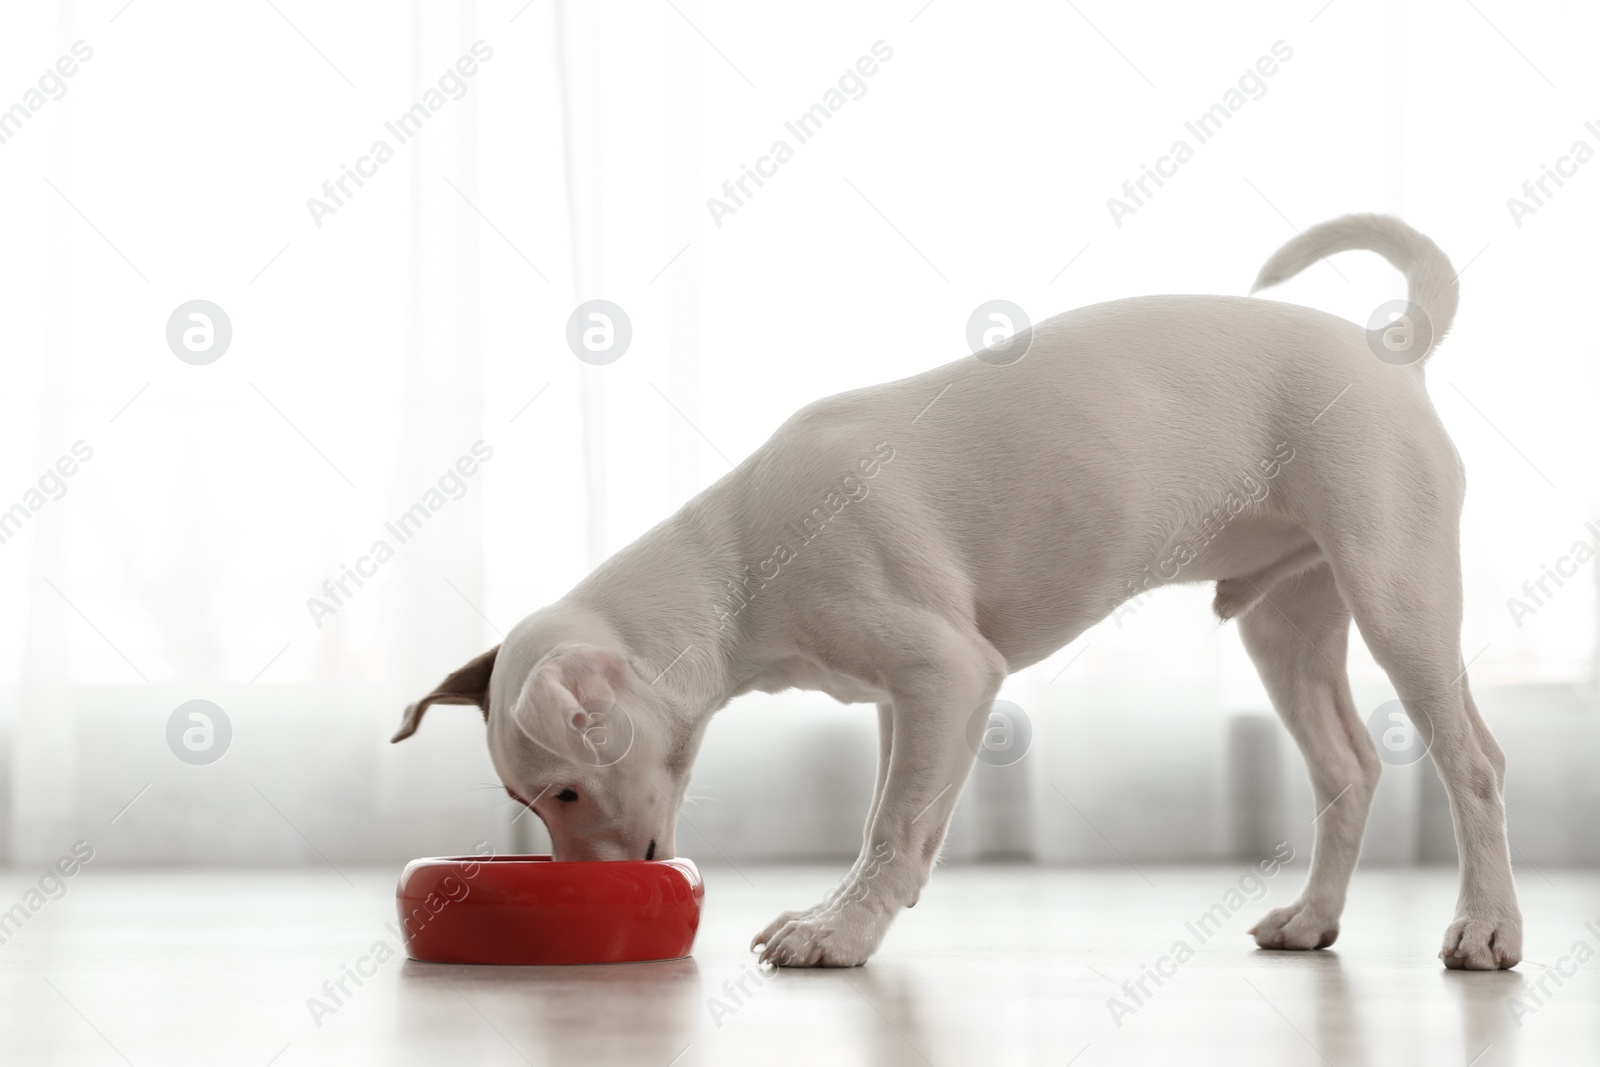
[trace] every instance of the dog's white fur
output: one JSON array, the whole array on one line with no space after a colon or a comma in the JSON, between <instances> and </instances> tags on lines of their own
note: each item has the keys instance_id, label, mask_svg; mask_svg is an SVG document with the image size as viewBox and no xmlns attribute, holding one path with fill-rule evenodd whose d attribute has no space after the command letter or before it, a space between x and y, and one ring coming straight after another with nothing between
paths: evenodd
<instances>
[{"instance_id":1,"label":"dog's white fur","mask_svg":"<svg viewBox=\"0 0 1600 1067\"><path fill-rule=\"evenodd\" d=\"M1521 920L1513 886L1502 801L1504 757L1475 709L1462 665L1458 518L1465 484L1459 459L1429 401L1421 369L1375 359L1365 329L1312 309L1251 298L1158 295L1074 310L1034 326L1026 357L1003 367L970 357L907 379L832 397L803 408L736 469L631 545L409 710L397 740L412 733L429 703L478 703L486 712L492 758L508 789L546 821L559 859L668 857L694 756L711 716L737 694L800 687L879 706L880 768L858 863L817 907L781 915L753 939L765 960L788 965L860 965L875 951L895 914L917 901L974 758L967 730L1009 673L1045 659L1133 594L1170 582L1217 581L1217 613L1235 617L1273 701L1306 757L1320 813L1309 880L1298 902L1265 915L1252 932L1262 948L1313 949L1333 942L1381 766L1346 683L1346 642L1352 616L1407 707L1431 727L1431 754L1448 791L1462 866L1459 902L1440 954L1451 968L1513 967L1521 957ZM1442 337L1457 308L1455 272L1434 243L1393 217L1355 215L1318 226L1274 255L1256 288L1288 278L1321 256L1349 249L1375 249L1407 274L1412 299Z\"/></svg>"}]
</instances>

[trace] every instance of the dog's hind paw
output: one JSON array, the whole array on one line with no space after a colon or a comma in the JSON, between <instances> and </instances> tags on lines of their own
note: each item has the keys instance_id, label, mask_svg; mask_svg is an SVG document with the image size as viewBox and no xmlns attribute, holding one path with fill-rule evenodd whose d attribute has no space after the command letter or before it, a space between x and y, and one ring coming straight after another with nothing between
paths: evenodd
<instances>
[{"instance_id":1,"label":"dog's hind paw","mask_svg":"<svg viewBox=\"0 0 1600 1067\"><path fill-rule=\"evenodd\" d=\"M1339 928L1337 916L1328 916L1301 901L1289 906L1275 909L1270 912L1248 931L1260 948L1284 950L1310 950L1328 947L1337 939Z\"/></svg>"},{"instance_id":2,"label":"dog's hind paw","mask_svg":"<svg viewBox=\"0 0 1600 1067\"><path fill-rule=\"evenodd\" d=\"M1520 916L1497 921L1484 920L1468 917L1456 918L1447 929L1440 956L1448 969L1486 970L1511 969L1522 960L1522 934Z\"/></svg>"}]
</instances>

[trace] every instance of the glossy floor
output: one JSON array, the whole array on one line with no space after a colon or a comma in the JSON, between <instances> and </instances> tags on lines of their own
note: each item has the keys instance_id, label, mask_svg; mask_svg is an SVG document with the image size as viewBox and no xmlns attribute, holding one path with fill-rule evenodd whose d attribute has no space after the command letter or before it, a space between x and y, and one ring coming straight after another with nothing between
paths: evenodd
<instances>
[{"instance_id":1,"label":"glossy floor","mask_svg":"<svg viewBox=\"0 0 1600 1067\"><path fill-rule=\"evenodd\" d=\"M783 972L752 980L745 943L776 911L814 901L839 872L815 868L708 868L706 908L694 958L670 963L587 968L495 969L376 961L380 945L393 949L393 870L218 872L86 870L0 944L0 1063L38 1065L563 1064L691 1067L697 1064L1255 1064L1538 1065L1600 1062L1600 957L1600 873L1563 870L1519 873L1529 926L1528 961L1516 973L1470 974L1443 971L1433 957L1453 903L1454 874L1447 871L1361 871L1337 949L1309 954L1258 953L1244 934L1259 912L1294 896L1302 863L1257 887L1240 868L1103 870L1003 867L942 869L916 909L901 916L871 965L847 971ZM336 1004L323 989L368 955L376 973ZM38 876L20 870L0 875L0 910L23 898ZM1209 909L1220 929L1196 925Z\"/></svg>"}]
</instances>

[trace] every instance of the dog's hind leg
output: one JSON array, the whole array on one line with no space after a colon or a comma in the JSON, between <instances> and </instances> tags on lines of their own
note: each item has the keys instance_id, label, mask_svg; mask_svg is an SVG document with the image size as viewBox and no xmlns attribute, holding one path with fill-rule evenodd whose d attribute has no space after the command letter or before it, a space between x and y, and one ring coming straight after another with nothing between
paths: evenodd
<instances>
[{"instance_id":1,"label":"dog's hind leg","mask_svg":"<svg viewBox=\"0 0 1600 1067\"><path fill-rule=\"evenodd\" d=\"M1522 922L1511 869L1503 799L1504 757L1469 699L1459 642L1462 618L1458 522L1461 486L1444 465L1428 472L1431 492L1411 492L1396 509L1394 499L1372 501L1364 510L1366 521L1325 541L1340 588L1375 659L1385 669L1406 710L1429 741L1429 752L1449 798L1461 868L1457 912L1445 935L1440 956L1450 969L1491 969L1515 967L1522 955ZM1382 519L1393 515L1394 527L1384 528Z\"/></svg>"},{"instance_id":2,"label":"dog's hind leg","mask_svg":"<svg viewBox=\"0 0 1600 1067\"><path fill-rule=\"evenodd\" d=\"M1349 881L1354 871L1381 764L1353 702L1345 672L1350 613L1336 589L1330 568L1324 564L1277 582L1256 607L1240 619L1240 633L1276 708L1304 755L1312 782L1316 807L1315 840L1309 877L1298 901L1265 915L1250 932L1262 948L1313 949L1331 945L1337 936Z\"/></svg>"}]
</instances>

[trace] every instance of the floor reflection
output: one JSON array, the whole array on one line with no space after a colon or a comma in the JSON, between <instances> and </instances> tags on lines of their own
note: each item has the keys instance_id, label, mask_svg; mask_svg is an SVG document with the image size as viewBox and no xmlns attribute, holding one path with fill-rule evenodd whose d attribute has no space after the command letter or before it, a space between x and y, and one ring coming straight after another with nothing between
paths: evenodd
<instances>
[{"instance_id":1,"label":"floor reflection","mask_svg":"<svg viewBox=\"0 0 1600 1067\"><path fill-rule=\"evenodd\" d=\"M551 967L475 967L405 961L402 975L398 1027L404 1037L409 1026L421 1038L434 1030L426 1015L440 1004L440 986L450 988L524 1057L534 1062L630 1062L666 1064L676 1060L693 1039L703 1011L702 978L695 960L687 959L647 963Z\"/></svg>"},{"instance_id":2,"label":"floor reflection","mask_svg":"<svg viewBox=\"0 0 1600 1067\"><path fill-rule=\"evenodd\" d=\"M1518 1028L1507 1004L1522 989L1523 975L1518 971L1472 972L1442 971L1442 979L1458 1001L1466 1059L1475 1067L1507 1067L1518 1062L1517 1053ZM1523 968L1535 966L1525 962Z\"/></svg>"},{"instance_id":3,"label":"floor reflection","mask_svg":"<svg viewBox=\"0 0 1600 1067\"><path fill-rule=\"evenodd\" d=\"M921 1024L920 1000L916 984L908 973L898 968L869 966L839 972L840 976L871 1009L879 1024L871 1027L873 1054L871 1062L882 1065L919 1064L924 1066L935 1061L935 1052Z\"/></svg>"},{"instance_id":4,"label":"floor reflection","mask_svg":"<svg viewBox=\"0 0 1600 1067\"><path fill-rule=\"evenodd\" d=\"M1415 1062L1422 1062L1435 1055L1443 1035L1421 1032L1410 1026L1396 1026L1390 1016L1398 1007L1395 1003L1377 998L1369 986L1362 997L1352 987L1363 988L1362 981L1353 982L1338 952L1326 951L1306 954L1300 964L1312 973L1316 1013L1315 1034L1304 1035L1327 1060L1342 1067L1394 1060L1396 1039L1414 1043L1411 1053ZM1517 1063L1517 1027L1507 1008L1507 1001L1521 989L1522 977L1514 972L1466 972L1439 968L1435 975L1459 1006L1462 1061L1477 1067L1505 1067Z\"/></svg>"},{"instance_id":5,"label":"floor reflection","mask_svg":"<svg viewBox=\"0 0 1600 1067\"><path fill-rule=\"evenodd\" d=\"M1331 951L1318 951L1305 954L1304 963L1313 973L1313 990L1316 1006L1316 1047L1326 1057L1336 1064L1361 1067L1372 1062L1369 1029L1352 993L1350 980L1339 954Z\"/></svg>"}]
</instances>

